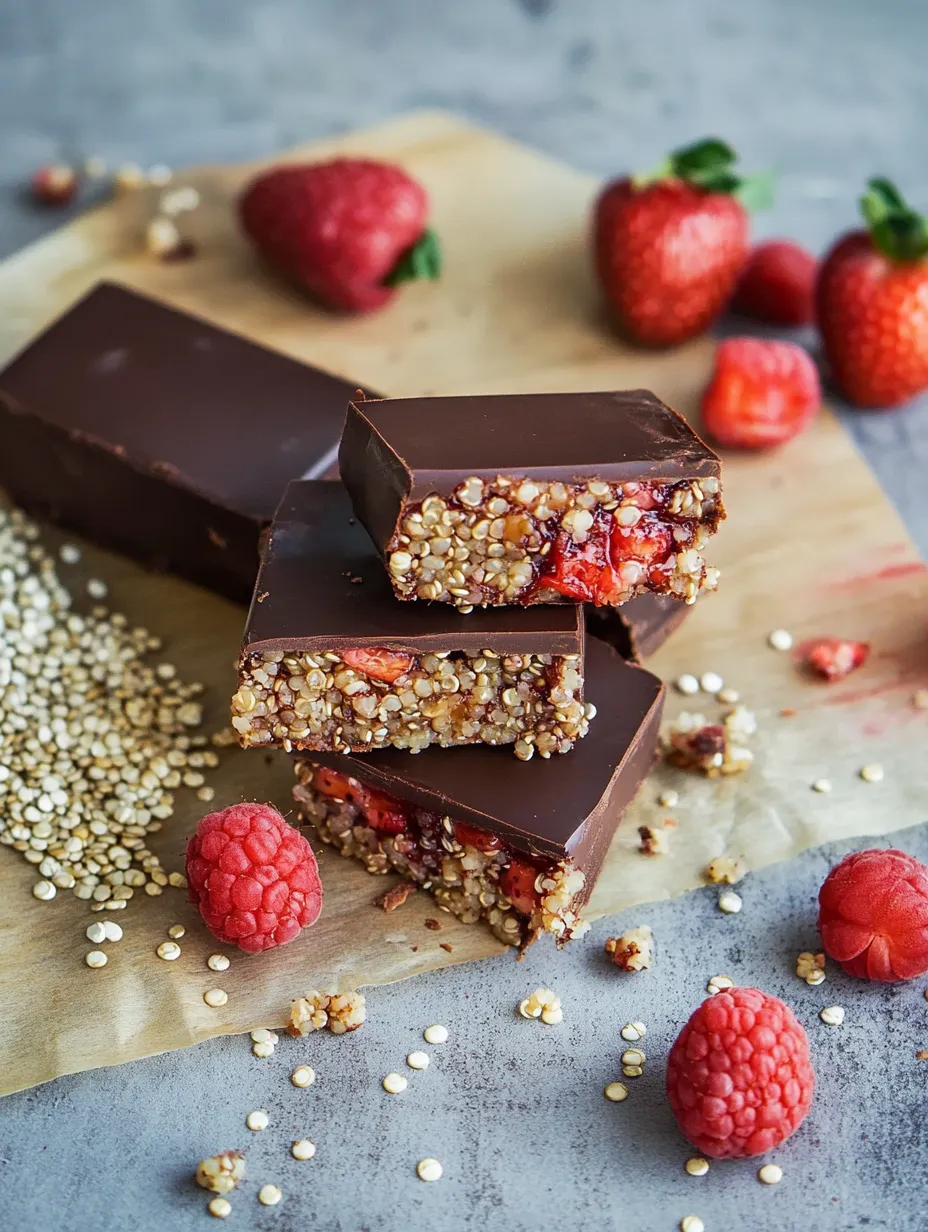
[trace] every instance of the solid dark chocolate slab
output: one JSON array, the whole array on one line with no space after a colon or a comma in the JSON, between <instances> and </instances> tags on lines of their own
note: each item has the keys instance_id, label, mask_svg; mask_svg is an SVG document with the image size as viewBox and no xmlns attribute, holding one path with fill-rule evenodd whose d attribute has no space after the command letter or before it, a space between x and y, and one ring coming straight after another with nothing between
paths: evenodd
<instances>
[{"instance_id":1,"label":"solid dark chocolate slab","mask_svg":"<svg viewBox=\"0 0 928 1232\"><path fill-rule=\"evenodd\" d=\"M624 662L615 650L595 637L587 640L586 695L599 711L586 737L567 755L523 764L505 750L476 745L464 748L430 748L414 757L392 748L358 756L321 752L311 754L311 759L433 812L495 832L517 848L541 856L572 859L586 875L590 889L623 813L654 763L664 695L663 683L644 669Z\"/></svg>"},{"instance_id":2,"label":"solid dark chocolate slab","mask_svg":"<svg viewBox=\"0 0 928 1232\"><path fill-rule=\"evenodd\" d=\"M339 469L357 512L382 551L391 538L404 504L417 502L433 492L449 496L464 479L474 476L488 481L500 474L571 483L598 479L608 482L671 482L720 476L720 460L697 436L682 417L646 390L610 392L438 397L351 402L339 453Z\"/></svg>"},{"instance_id":3,"label":"solid dark chocolate slab","mask_svg":"<svg viewBox=\"0 0 928 1232\"><path fill-rule=\"evenodd\" d=\"M0 483L20 506L152 566L169 569L244 602L250 596L257 566L258 541L289 479L331 471L348 401L358 386L289 358L124 287L102 282L52 325L0 373Z\"/></svg>"},{"instance_id":4,"label":"solid dark chocolate slab","mask_svg":"<svg viewBox=\"0 0 928 1232\"><path fill-rule=\"evenodd\" d=\"M242 654L267 651L310 652L374 646L414 653L450 649L477 652L487 648L501 652L551 654L583 654L583 619L580 605L525 608L479 608L464 616L448 605L397 602L380 559L365 530L354 516L349 497L339 482L303 481L290 484L277 511L263 557L246 626Z\"/></svg>"},{"instance_id":5,"label":"solid dark chocolate slab","mask_svg":"<svg viewBox=\"0 0 928 1232\"><path fill-rule=\"evenodd\" d=\"M587 607L586 614L589 631L613 644L625 658L637 661L646 658L657 651L684 620L692 607L671 596L651 593L639 596L618 607Z\"/></svg>"}]
</instances>

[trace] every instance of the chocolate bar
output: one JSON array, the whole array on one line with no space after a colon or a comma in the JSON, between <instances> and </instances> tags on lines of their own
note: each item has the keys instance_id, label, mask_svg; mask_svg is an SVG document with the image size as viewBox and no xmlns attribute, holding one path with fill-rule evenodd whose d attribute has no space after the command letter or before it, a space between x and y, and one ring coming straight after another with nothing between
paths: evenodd
<instances>
[{"instance_id":1,"label":"chocolate bar","mask_svg":"<svg viewBox=\"0 0 928 1232\"><path fill-rule=\"evenodd\" d=\"M609 642L627 659L639 662L657 651L682 622L692 607L671 596L647 592L617 607L586 607L587 625L591 632Z\"/></svg>"},{"instance_id":2,"label":"chocolate bar","mask_svg":"<svg viewBox=\"0 0 928 1232\"><path fill-rule=\"evenodd\" d=\"M0 375L0 483L22 507L155 568L171 570L240 601L248 602L257 568L259 539L289 479L323 474L333 469L347 402L358 386L286 357L124 287L102 282L36 339Z\"/></svg>"},{"instance_id":3,"label":"chocolate bar","mask_svg":"<svg viewBox=\"0 0 928 1232\"><path fill-rule=\"evenodd\" d=\"M454 603L465 610L481 605L581 602L612 606L652 591L692 602L700 589L716 586L719 572L706 566L701 552L724 515L720 492L720 461L679 415L646 391L426 398L351 402L339 454L340 471L357 513L384 556L397 597Z\"/></svg>"},{"instance_id":4,"label":"chocolate bar","mask_svg":"<svg viewBox=\"0 0 928 1232\"><path fill-rule=\"evenodd\" d=\"M339 483L303 481L289 485L271 528L248 617L240 661L239 688L232 700L232 723L244 746L280 745L286 750L367 751L388 746L418 752L429 745L508 744L521 760L567 752L586 731L594 710L583 703L584 626L579 605L541 608L515 613L496 608L465 616L444 605L398 603L370 538L354 517L347 493Z\"/></svg>"},{"instance_id":5,"label":"chocolate bar","mask_svg":"<svg viewBox=\"0 0 928 1232\"><path fill-rule=\"evenodd\" d=\"M621 816L654 762L664 694L662 683L644 669L624 662L608 644L591 637L587 642L588 690L600 713L572 754L524 768L503 750L477 746L460 749L430 749L414 759L393 748L361 756L321 753L297 760L294 795L302 821L312 824L321 839L362 862L370 873L398 872L407 882L431 890L441 908L470 923L483 919L501 941L523 947L544 931L564 942L587 931L582 914Z\"/></svg>"}]
</instances>

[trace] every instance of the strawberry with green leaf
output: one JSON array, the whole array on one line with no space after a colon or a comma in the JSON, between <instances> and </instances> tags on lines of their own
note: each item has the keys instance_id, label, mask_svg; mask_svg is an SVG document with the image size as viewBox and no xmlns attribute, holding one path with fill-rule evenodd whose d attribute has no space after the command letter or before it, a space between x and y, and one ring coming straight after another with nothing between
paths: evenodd
<instances>
[{"instance_id":1,"label":"strawberry with green leaf","mask_svg":"<svg viewBox=\"0 0 928 1232\"><path fill-rule=\"evenodd\" d=\"M835 383L847 400L858 407L892 409L928 388L928 219L909 207L893 184L882 178L873 178L860 200L860 209L868 228L848 233L837 242L822 265L816 291L817 316L825 351Z\"/></svg>"},{"instance_id":2,"label":"strawberry with green leaf","mask_svg":"<svg viewBox=\"0 0 928 1232\"><path fill-rule=\"evenodd\" d=\"M767 172L745 180L735 172L736 153L719 139L708 139L672 153L652 175L618 179L605 187L594 209L594 243L597 274L620 328L628 338L643 345L660 347L678 344L705 330L722 310L730 298L749 252L749 210L764 208L772 197L773 176Z\"/></svg>"}]
</instances>

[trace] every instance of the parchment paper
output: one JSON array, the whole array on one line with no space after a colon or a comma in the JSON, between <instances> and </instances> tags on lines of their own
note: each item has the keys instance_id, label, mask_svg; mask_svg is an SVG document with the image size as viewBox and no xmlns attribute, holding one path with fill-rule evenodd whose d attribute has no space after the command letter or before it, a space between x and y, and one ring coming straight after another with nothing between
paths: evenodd
<instances>
[{"instance_id":1,"label":"parchment paper","mask_svg":"<svg viewBox=\"0 0 928 1232\"><path fill-rule=\"evenodd\" d=\"M696 887L710 858L726 852L754 869L830 839L894 831L928 817L923 760L928 752L928 713L912 707L913 692L928 685L928 577L900 522L837 422L826 412L806 436L775 454L726 460L725 497L730 515L710 554L724 571L721 590L699 601L691 617L648 666L672 681L680 672L718 671L758 716L754 766L742 778L712 781L663 766L652 775L621 827L592 901L591 915L604 914ZM473 260L432 292L441 308L417 330L421 297L376 320L338 326L271 283L255 291L261 309L250 332L296 354L338 366L337 354L342 370L389 392L649 387L688 414L712 362L708 341L660 357L623 351L602 326L588 278L575 273L591 181L538 156L457 122L430 115L345 141L353 148L402 157L434 190L443 237L459 262L472 249ZM210 1036L283 1023L291 999L311 986L332 990L387 982L440 966L502 953L482 926L463 926L443 914L441 932L428 931L422 921L436 914L431 898L418 893L391 916L371 904L388 884L323 848L319 853L326 901L320 922L291 945L263 956L232 954L232 967L221 976L206 969L205 958L221 948L204 930L180 890L134 901L116 917L126 931L102 970L84 966L89 907L63 892L49 905L31 898L34 870L6 848L0 850L0 1092L6 1093L68 1073L182 1047ZM164 638L164 655L187 678L207 682L207 724L224 724L244 611L183 582L147 574L128 562L90 549L68 577L104 576L114 606ZM6 342L51 312L16 296L39 272L51 286L52 252L66 263L58 292L70 300L95 277L121 272L128 259L142 285L138 261L105 247L126 233L102 226L99 214L13 259L0 273L0 298L22 309L7 320ZM829 687L803 678L791 657L769 649L766 635L775 627L789 628L797 642L821 634L869 639L874 649L867 665L844 682ZM288 811L292 773L285 759L231 749L211 777L218 807L243 798L269 799ZM189 270L155 272L158 291L229 324L219 274L229 261L211 257L207 290L198 302ZM151 842L167 868L181 868L185 839L206 807L182 791L177 814ZM661 823L668 814L676 820L667 856L649 858L637 852L637 826ZM187 925L179 961L164 963L153 954L171 923ZM719 713L711 698L680 698L671 691L667 708ZM478 226L467 187L477 173L488 176ZM868 761L884 765L884 782L864 784L857 772ZM209 1009L201 994L218 985L230 994L224 1009ZM656 797L671 786L681 795L675 810L660 809ZM205 173L203 184L236 183L242 172ZM823 776L834 784L830 796L812 793L810 783ZM524 191L545 215L526 224ZM487 308L503 285L511 312ZM572 962L569 946L555 961Z\"/></svg>"}]
</instances>

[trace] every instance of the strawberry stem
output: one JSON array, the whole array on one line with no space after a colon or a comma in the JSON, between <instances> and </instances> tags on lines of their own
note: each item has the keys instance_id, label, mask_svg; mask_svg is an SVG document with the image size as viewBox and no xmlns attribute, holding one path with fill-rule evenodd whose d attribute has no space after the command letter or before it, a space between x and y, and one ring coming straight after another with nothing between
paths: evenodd
<instances>
[{"instance_id":1,"label":"strawberry stem","mask_svg":"<svg viewBox=\"0 0 928 1232\"><path fill-rule=\"evenodd\" d=\"M876 248L891 260L899 262L917 261L928 255L928 220L909 207L895 186L885 178L875 177L868 181L867 190L859 200L860 209Z\"/></svg>"},{"instance_id":2,"label":"strawberry stem","mask_svg":"<svg viewBox=\"0 0 928 1232\"><path fill-rule=\"evenodd\" d=\"M394 287L406 282L418 280L435 280L440 276L442 265L442 253L436 233L428 227L416 243L400 255L396 264L383 281L383 286Z\"/></svg>"},{"instance_id":3,"label":"strawberry stem","mask_svg":"<svg viewBox=\"0 0 928 1232\"><path fill-rule=\"evenodd\" d=\"M766 208L772 203L775 175L771 170L746 178L740 176L733 170L738 156L731 146L718 138L707 138L673 152L650 174L633 176L632 183L639 189L668 178L678 179L700 188L709 193L720 193L734 196L749 211Z\"/></svg>"}]
</instances>

